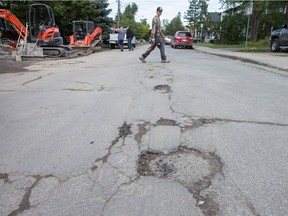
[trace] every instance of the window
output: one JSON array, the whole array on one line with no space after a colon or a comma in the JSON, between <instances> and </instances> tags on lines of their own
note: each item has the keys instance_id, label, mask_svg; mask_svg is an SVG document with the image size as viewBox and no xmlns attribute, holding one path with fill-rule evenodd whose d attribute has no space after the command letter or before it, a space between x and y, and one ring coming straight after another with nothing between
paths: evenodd
<instances>
[{"instance_id":1,"label":"window","mask_svg":"<svg viewBox=\"0 0 288 216\"><path fill-rule=\"evenodd\" d=\"M177 36L184 37L191 37L192 36L190 32L178 32Z\"/></svg>"}]
</instances>

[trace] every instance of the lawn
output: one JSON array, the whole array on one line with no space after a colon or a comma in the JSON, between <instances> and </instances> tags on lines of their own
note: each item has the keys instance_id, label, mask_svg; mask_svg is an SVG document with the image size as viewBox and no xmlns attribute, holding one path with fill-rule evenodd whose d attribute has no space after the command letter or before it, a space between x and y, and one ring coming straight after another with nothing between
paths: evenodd
<instances>
[{"instance_id":1,"label":"lawn","mask_svg":"<svg viewBox=\"0 0 288 216\"><path fill-rule=\"evenodd\" d=\"M224 44L220 44L202 43L197 43L197 46L203 46L211 48L216 48L214 49L221 48L228 48L239 49L240 52L271 52L269 45L269 39L264 39L266 40L260 40L256 42L248 42L246 47L246 43L244 42L240 44L234 45Z\"/></svg>"}]
</instances>

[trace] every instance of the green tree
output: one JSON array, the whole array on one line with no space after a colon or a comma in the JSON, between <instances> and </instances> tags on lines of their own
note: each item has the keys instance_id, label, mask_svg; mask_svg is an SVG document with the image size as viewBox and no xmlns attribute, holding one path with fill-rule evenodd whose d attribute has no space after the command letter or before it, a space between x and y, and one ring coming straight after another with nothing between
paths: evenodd
<instances>
[{"instance_id":1,"label":"green tree","mask_svg":"<svg viewBox=\"0 0 288 216\"><path fill-rule=\"evenodd\" d=\"M130 26L134 27L136 25L135 16L138 11L138 6L134 3L127 5L124 10L123 14L120 14L120 26L121 26L125 27ZM117 19L119 18L117 17L116 17Z\"/></svg>"},{"instance_id":2,"label":"green tree","mask_svg":"<svg viewBox=\"0 0 288 216\"><path fill-rule=\"evenodd\" d=\"M208 5L207 1L210 1L208 0L189 0L189 8L186 13L184 17L188 22L189 23L188 25L189 27L194 29L194 36L203 38L202 37L203 35L207 30L206 22L208 21Z\"/></svg>"},{"instance_id":3,"label":"green tree","mask_svg":"<svg viewBox=\"0 0 288 216\"><path fill-rule=\"evenodd\" d=\"M261 14L258 20L258 26L257 31L253 34L257 34L255 38L254 36L254 41L258 39L262 39L269 36L271 31L282 27L283 24L288 23L288 1L284 1L274 2L268 1L262 5L263 9ZM255 26L252 26L252 33L254 28L255 30Z\"/></svg>"},{"instance_id":4,"label":"green tree","mask_svg":"<svg viewBox=\"0 0 288 216\"><path fill-rule=\"evenodd\" d=\"M121 12L120 17L120 26L121 26L125 27L130 26L136 38L141 39L139 38L144 38L147 33L149 30L149 26L147 22L147 19L143 19L139 21L141 22L136 22L135 19L136 14L138 11L138 6L134 3L127 5L124 10L123 15ZM118 18L116 15L115 20L115 22Z\"/></svg>"},{"instance_id":5,"label":"green tree","mask_svg":"<svg viewBox=\"0 0 288 216\"><path fill-rule=\"evenodd\" d=\"M197 0L190 0L189 3L189 8L186 13L184 17L187 21L188 21L189 25L195 26L198 25L199 21L200 11L199 12L200 8L198 3L200 2Z\"/></svg>"},{"instance_id":6,"label":"green tree","mask_svg":"<svg viewBox=\"0 0 288 216\"><path fill-rule=\"evenodd\" d=\"M238 44L243 41L245 40L245 28L247 24L247 22L246 17L242 14L244 13L239 13L233 16L226 16L223 20L221 24L220 35L220 43L225 44Z\"/></svg>"},{"instance_id":7,"label":"green tree","mask_svg":"<svg viewBox=\"0 0 288 216\"><path fill-rule=\"evenodd\" d=\"M174 17L171 21L166 27L164 33L167 35L174 35L176 31L186 30L185 29L185 28L181 20L181 13L179 12L176 17Z\"/></svg>"},{"instance_id":8,"label":"green tree","mask_svg":"<svg viewBox=\"0 0 288 216\"><path fill-rule=\"evenodd\" d=\"M107 8L109 5L107 0L88 0L80 1L75 0L71 1L67 1L53 2L53 7L56 19L60 28L61 33L67 38L72 32L72 20L89 20L94 22L95 24L103 29L103 39L106 39L109 30L113 23L113 20L110 18L108 16L111 11L111 9L108 10Z\"/></svg>"},{"instance_id":9,"label":"green tree","mask_svg":"<svg viewBox=\"0 0 288 216\"><path fill-rule=\"evenodd\" d=\"M166 30L167 26L170 24L169 19L164 19L163 18L162 23L161 25L162 29ZM164 32L166 32L165 30Z\"/></svg>"},{"instance_id":10,"label":"green tree","mask_svg":"<svg viewBox=\"0 0 288 216\"><path fill-rule=\"evenodd\" d=\"M139 37L136 37L140 39L143 38L146 40L150 39L149 38L149 33L150 25L148 23L146 17L145 19L141 19L139 25L140 23Z\"/></svg>"},{"instance_id":11,"label":"green tree","mask_svg":"<svg viewBox=\"0 0 288 216\"><path fill-rule=\"evenodd\" d=\"M253 1L253 13L251 16L250 30L251 34L251 40L255 42L259 39L262 39L270 35L271 30L276 27L279 28L284 22L288 22L287 18L288 12L287 10L288 6L288 1L273 1L262 0L258 1ZM238 10L243 10L241 11L245 12L246 7L252 2L249 0L220 0L222 7L227 9L232 8L238 7ZM243 12L243 16L247 15Z\"/></svg>"},{"instance_id":12,"label":"green tree","mask_svg":"<svg viewBox=\"0 0 288 216\"><path fill-rule=\"evenodd\" d=\"M271 3L273 2L267 2L267 9L261 17L259 25L260 27L258 31L258 38L262 39L266 37L270 34L271 31L281 28L283 24L288 23L288 16L287 11L288 7L287 2L279 2L276 4ZM285 8L287 7L286 12L285 14Z\"/></svg>"},{"instance_id":13,"label":"green tree","mask_svg":"<svg viewBox=\"0 0 288 216\"><path fill-rule=\"evenodd\" d=\"M125 17L132 20L135 20L135 16L138 11L138 7L135 3L131 3L133 4L129 4L128 7L127 5L123 13L123 17Z\"/></svg>"}]
</instances>

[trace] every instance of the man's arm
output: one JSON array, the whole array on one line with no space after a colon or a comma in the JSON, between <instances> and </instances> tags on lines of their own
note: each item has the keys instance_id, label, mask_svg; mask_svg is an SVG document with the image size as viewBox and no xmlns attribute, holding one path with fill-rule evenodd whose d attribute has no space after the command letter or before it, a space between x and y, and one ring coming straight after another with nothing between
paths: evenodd
<instances>
[{"instance_id":1,"label":"man's arm","mask_svg":"<svg viewBox=\"0 0 288 216\"><path fill-rule=\"evenodd\" d=\"M161 30L160 29L160 34L163 39L164 39L167 37L163 34L165 33Z\"/></svg>"},{"instance_id":2,"label":"man's arm","mask_svg":"<svg viewBox=\"0 0 288 216\"><path fill-rule=\"evenodd\" d=\"M154 38L155 39L156 30L157 22L157 17L154 17L152 21L151 37L153 39Z\"/></svg>"}]
</instances>

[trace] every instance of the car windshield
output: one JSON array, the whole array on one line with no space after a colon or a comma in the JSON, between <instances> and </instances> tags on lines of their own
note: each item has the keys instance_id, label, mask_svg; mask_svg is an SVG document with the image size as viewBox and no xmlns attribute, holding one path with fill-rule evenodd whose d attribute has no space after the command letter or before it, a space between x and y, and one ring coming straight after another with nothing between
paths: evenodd
<instances>
[{"instance_id":1,"label":"car windshield","mask_svg":"<svg viewBox=\"0 0 288 216\"><path fill-rule=\"evenodd\" d=\"M179 32L178 31L177 36L184 37L191 37L192 36L190 32Z\"/></svg>"}]
</instances>

